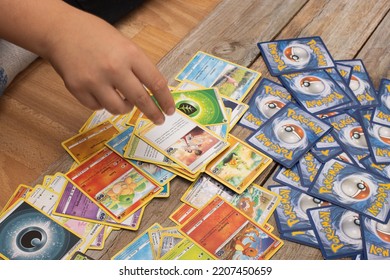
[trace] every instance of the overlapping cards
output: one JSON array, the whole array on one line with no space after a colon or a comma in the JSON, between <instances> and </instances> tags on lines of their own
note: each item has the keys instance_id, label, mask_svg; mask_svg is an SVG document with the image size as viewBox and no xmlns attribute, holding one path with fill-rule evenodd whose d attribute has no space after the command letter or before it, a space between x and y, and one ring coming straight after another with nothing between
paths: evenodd
<instances>
[{"instance_id":1,"label":"overlapping cards","mask_svg":"<svg viewBox=\"0 0 390 280\"><path fill-rule=\"evenodd\" d=\"M390 175L388 166L390 162L390 104L388 100L390 85L389 79L382 79L378 93L375 89L362 61L358 59L334 61L320 36L258 43L258 46L271 74L279 79L281 84L269 80L263 79L250 102L250 107L239 123L254 131L247 139L249 144L270 156L281 165L272 178L279 184L269 188L281 196L281 202L275 213L279 233L282 238L321 249L324 259L336 259L348 257L355 259L389 259L390 239Z\"/></svg>"},{"instance_id":2,"label":"overlapping cards","mask_svg":"<svg viewBox=\"0 0 390 280\"><path fill-rule=\"evenodd\" d=\"M0 246L1 257L8 259L92 259L84 253L88 250L100 250L104 248L105 241L112 230L117 229L137 231L146 206L152 199L170 197L170 183L177 175L192 182L181 207L169 216L175 226L165 228L156 223L116 254L113 259L268 259L282 246L283 242L272 234L273 227L266 223L279 203L279 195L252 183L272 162L271 158L229 133L249 107L242 101L260 77L260 73L199 51L177 76L180 84L171 90L177 109L174 115L166 117L164 125L157 126L144 117L137 109L126 115L114 116L104 110L94 112L76 135L61 144L75 161L69 171L45 176L43 183L32 188L21 184L8 203L1 217L0 227L5 238ZM200 209L214 204L219 195L228 198L224 207L234 216L240 217L229 236L213 234L222 244L228 241L230 245L217 253L212 251L183 229L184 225L203 215ZM189 193L195 190L200 193L209 192L199 204ZM31 223L21 223L26 207L31 209ZM45 229L40 223L45 218L52 229ZM218 222L219 216L210 217L210 223ZM58 248L48 249L54 245L47 241L59 243ZM199 230L207 235L208 227ZM18 231L22 233L18 235L9 234ZM208 189L211 184L217 186Z\"/></svg>"}]
</instances>

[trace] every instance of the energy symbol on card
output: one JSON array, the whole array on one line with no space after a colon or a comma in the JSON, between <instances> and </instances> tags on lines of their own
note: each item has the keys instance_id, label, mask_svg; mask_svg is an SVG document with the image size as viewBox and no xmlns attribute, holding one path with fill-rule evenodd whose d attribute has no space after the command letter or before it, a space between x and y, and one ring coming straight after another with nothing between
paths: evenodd
<instances>
[{"instance_id":1,"label":"energy symbol on card","mask_svg":"<svg viewBox=\"0 0 390 280\"><path fill-rule=\"evenodd\" d=\"M16 244L19 249L25 252L34 252L39 250L44 247L47 241L47 236L46 232L42 228L33 226L34 227L29 227L22 230L17 234L16 240Z\"/></svg>"},{"instance_id":2,"label":"energy symbol on card","mask_svg":"<svg viewBox=\"0 0 390 280\"><path fill-rule=\"evenodd\" d=\"M285 62L288 64L290 64L298 66L302 66L306 65L309 61L311 56L311 52L310 48L304 45L298 44L293 44L286 47L283 52L285 59L286 57Z\"/></svg>"},{"instance_id":3,"label":"energy symbol on card","mask_svg":"<svg viewBox=\"0 0 390 280\"><path fill-rule=\"evenodd\" d=\"M178 101L177 108L182 112L190 117L194 117L199 114L200 108L198 104L192 101L188 100L184 100L179 102Z\"/></svg>"}]
</instances>

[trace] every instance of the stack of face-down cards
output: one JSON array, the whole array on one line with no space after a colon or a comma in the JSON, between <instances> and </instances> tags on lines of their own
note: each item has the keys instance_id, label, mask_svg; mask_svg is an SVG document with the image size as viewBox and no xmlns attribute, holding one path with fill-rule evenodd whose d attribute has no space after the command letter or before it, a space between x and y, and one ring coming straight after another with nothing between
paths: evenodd
<instances>
[{"instance_id":1,"label":"stack of face-down cards","mask_svg":"<svg viewBox=\"0 0 390 280\"><path fill-rule=\"evenodd\" d=\"M320 248L325 259L334 259L347 257L363 259L390 259L390 228L389 224L390 180L390 80L382 79L378 93L374 87L363 63L360 59L334 61L320 37L302 38L261 42L258 46L271 75L277 77L280 83L263 78L248 103L250 107L238 123L252 130L252 134L246 140L249 144L269 156L281 165L276 171L273 178L279 184L269 188L281 196L281 203L275 212L275 216L280 236L285 239L310 246Z\"/></svg>"}]
</instances>

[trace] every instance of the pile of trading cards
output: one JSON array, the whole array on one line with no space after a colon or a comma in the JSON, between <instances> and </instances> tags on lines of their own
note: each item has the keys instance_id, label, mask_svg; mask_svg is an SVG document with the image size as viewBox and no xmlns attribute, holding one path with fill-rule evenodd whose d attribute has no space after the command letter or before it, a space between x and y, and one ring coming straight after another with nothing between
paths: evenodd
<instances>
[{"instance_id":1,"label":"pile of trading cards","mask_svg":"<svg viewBox=\"0 0 390 280\"><path fill-rule=\"evenodd\" d=\"M257 178L273 161L270 157L230 133L249 107L242 101L259 79L260 73L199 51L176 77L180 84L171 90L177 109L173 116L167 116L164 125L155 125L136 109L127 115L114 116L103 110L95 111L76 135L61 144L75 162L68 172L45 176L45 182L34 187L20 185L0 216L0 255L6 259L90 259L85 251L103 249L107 238L112 230L138 230L147 204L153 199L170 197L170 182L178 176L192 182L182 199L180 207L171 214L172 226L167 228L155 223L111 259L270 259L284 242L272 233L273 227L267 223L280 201L280 195L253 183Z\"/></svg>"},{"instance_id":2,"label":"pile of trading cards","mask_svg":"<svg viewBox=\"0 0 390 280\"><path fill-rule=\"evenodd\" d=\"M382 79L378 93L375 89L362 61L358 59L334 61L320 37L305 38L260 42L258 46L271 74L279 79L280 84L263 78L249 102L250 108L238 123L254 131L245 141L254 147L269 156L281 165L272 179L280 184L268 188L281 196L281 202L274 214L281 238L321 249L324 259L337 259L345 257L364 259L390 259L390 167L390 80Z\"/></svg>"},{"instance_id":3,"label":"pile of trading cards","mask_svg":"<svg viewBox=\"0 0 390 280\"><path fill-rule=\"evenodd\" d=\"M180 83L171 89L177 110L172 116L167 116L164 125L155 125L136 109L127 115L114 116L103 110L95 111L76 135L61 144L75 161L69 171L46 176L42 183L34 187L20 185L0 215L0 256L5 259L92 259L85 254L87 250L102 250L111 230L138 230L146 207L151 199L170 197L170 184L177 176L191 182L174 212L169 217L173 225L165 228L157 222L139 235L111 258L115 260L136 260L237 259L246 260L269 259L282 247L284 239L320 249L325 259L355 258L364 259L390 259L390 80L383 79L377 93L361 59L334 61L320 36L258 43L259 48L271 74L280 80L262 78L247 104L242 102L260 78L260 73L202 52L196 53L175 78ZM273 161L280 164L272 179L279 184L265 188L253 183ZM237 123L252 132L245 140L230 132ZM273 233L273 227L266 222L274 214L280 238Z\"/></svg>"}]
</instances>

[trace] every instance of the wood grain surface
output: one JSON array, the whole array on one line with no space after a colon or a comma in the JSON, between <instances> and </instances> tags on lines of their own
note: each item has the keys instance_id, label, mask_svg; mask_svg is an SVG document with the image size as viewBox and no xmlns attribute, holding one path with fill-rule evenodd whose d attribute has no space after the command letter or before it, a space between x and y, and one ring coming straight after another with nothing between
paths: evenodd
<instances>
[{"instance_id":1,"label":"wood grain surface","mask_svg":"<svg viewBox=\"0 0 390 280\"><path fill-rule=\"evenodd\" d=\"M268 71L256 45L257 42L278 39L312 36L321 36L333 57L337 60L359 58L363 60L376 88L381 78L389 77L389 53L390 4L388 0L369 1L349 0L337 1L293 0L289 1L275 0L242 0L239 5L234 0L225 0L213 7L205 18L158 62L158 67L173 86L175 75L197 51L201 50L261 72L263 77L277 81ZM171 194L169 198L154 199L147 207L139 230L134 232L123 230L113 232L109 237L103 250L90 250L86 253L96 259L109 259L139 234L157 221L164 226L172 226L173 222L167 218L180 205L180 198L191 183L183 179L175 178L171 186ZM50 136L58 140L58 144L68 136L77 126L83 123L79 120L88 114L78 107L75 117L62 110L52 117L47 112L41 117L42 121L58 127L58 135ZM320 250L286 241L281 250L274 255L273 259L323 259ZM24 109L28 118L34 115L34 108L24 105L23 98L10 98L8 93L6 97L8 106L0 105L0 109L13 116L12 125L26 129L30 124L20 125L27 120L17 112ZM13 152L6 152L3 143L14 150L19 149L38 157L45 152L38 143L45 138L39 138L46 130L39 127L39 121L35 121L37 132L33 135L37 139L30 144L35 151L30 151L29 147L13 147L12 140L1 138L0 147L9 160L14 160ZM39 183L45 174L53 174L58 171L65 172L73 161L63 152L60 158L52 164L46 164L47 168L34 182ZM149 35L138 41L143 42L155 41L164 42L164 35L158 32L158 26L143 27L140 23L135 28L147 30ZM273 185L272 175L278 165L272 164L255 182L264 186ZM33 65L28 75L39 79L50 71L49 66ZM237 125L231 132L242 139L249 135L250 131ZM0 182L10 190L15 188L15 175L9 176L7 172L5 180ZM61 122L62 112L76 123L66 125ZM8 128L8 133L12 133L12 137L27 137L15 129ZM22 156L13 162L14 166L24 166L26 157ZM55 86L48 84L49 90L56 90L66 98L59 86ZM8 172L13 172L7 166L7 162L1 158L1 163ZM2 198L1 203L5 203L6 199ZM174 20L170 26L174 29ZM269 223L274 224L273 217ZM206 5L206 1L199 1ZM251 92L246 100L251 97Z\"/></svg>"}]
</instances>

